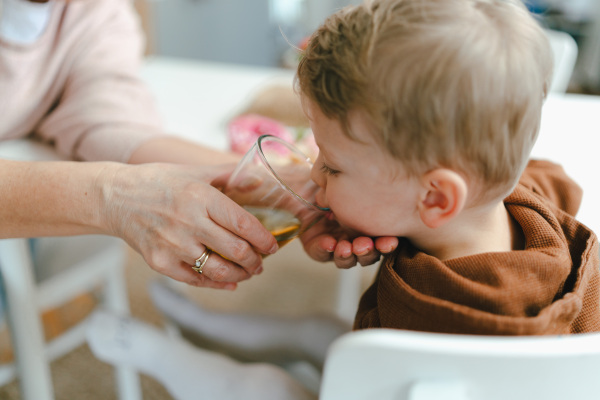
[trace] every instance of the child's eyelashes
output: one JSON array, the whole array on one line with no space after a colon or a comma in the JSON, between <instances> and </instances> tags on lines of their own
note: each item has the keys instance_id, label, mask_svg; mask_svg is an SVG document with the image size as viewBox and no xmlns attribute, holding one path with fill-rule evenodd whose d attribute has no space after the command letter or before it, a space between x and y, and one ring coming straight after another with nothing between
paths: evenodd
<instances>
[{"instance_id":1,"label":"child's eyelashes","mask_svg":"<svg viewBox=\"0 0 600 400\"><path fill-rule=\"evenodd\" d=\"M325 164L322 164L321 169L322 172L328 175L333 176L337 175L340 171L336 170L335 170L331 168Z\"/></svg>"}]
</instances>

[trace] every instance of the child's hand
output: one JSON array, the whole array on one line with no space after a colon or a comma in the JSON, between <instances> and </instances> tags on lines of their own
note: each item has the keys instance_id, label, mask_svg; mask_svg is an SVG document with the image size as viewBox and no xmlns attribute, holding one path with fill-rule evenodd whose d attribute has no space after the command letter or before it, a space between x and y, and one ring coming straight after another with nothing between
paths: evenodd
<instances>
[{"instance_id":1,"label":"child's hand","mask_svg":"<svg viewBox=\"0 0 600 400\"><path fill-rule=\"evenodd\" d=\"M398 244L398 237L383 237L375 238L375 242L372 237L360 236L353 239L352 242L343 239L338 241L333 254L333 259L337 267L346 269L354 266L358 263L363 266L367 266L379 261L382 254L387 254L393 252L396 248Z\"/></svg>"},{"instance_id":2,"label":"child's hand","mask_svg":"<svg viewBox=\"0 0 600 400\"><path fill-rule=\"evenodd\" d=\"M342 268L346 269L354 266L358 263L364 266L370 265L376 262L380 259L381 255L393 252L398 245L398 237L380 237L375 239L344 230L336 221L322 221L303 234L301 238L305 251L315 260L324 262L333 260L338 268Z\"/></svg>"}]
</instances>

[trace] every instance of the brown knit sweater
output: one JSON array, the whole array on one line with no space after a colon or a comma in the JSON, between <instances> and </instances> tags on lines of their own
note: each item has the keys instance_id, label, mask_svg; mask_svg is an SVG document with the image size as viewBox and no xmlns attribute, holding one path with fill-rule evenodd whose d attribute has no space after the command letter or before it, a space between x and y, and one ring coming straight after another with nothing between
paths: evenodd
<instances>
[{"instance_id":1,"label":"brown knit sweater","mask_svg":"<svg viewBox=\"0 0 600 400\"><path fill-rule=\"evenodd\" d=\"M479 254L443 261L421 252L405 240L401 240L398 249L383 260L375 281L362 297L353 329L360 329L380 327L435 332L492 335L528 335L559 334L600 331L600 299L598 286L600 282L598 241L594 233L573 218L581 199L581 189L565 175L561 167L545 161L531 161L514 192L505 201L506 208L522 228L526 239L525 250Z\"/></svg>"}]
</instances>

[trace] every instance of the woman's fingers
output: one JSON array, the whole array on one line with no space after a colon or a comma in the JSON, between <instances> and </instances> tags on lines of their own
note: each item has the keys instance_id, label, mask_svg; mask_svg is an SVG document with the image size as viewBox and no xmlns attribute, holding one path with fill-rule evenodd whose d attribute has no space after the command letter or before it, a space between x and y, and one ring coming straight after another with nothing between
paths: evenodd
<instances>
[{"instance_id":1,"label":"woman's fingers","mask_svg":"<svg viewBox=\"0 0 600 400\"><path fill-rule=\"evenodd\" d=\"M227 283L234 284L249 279L252 275L240 266L232 262L221 257L218 253L211 251L208 253L208 257L203 264L200 257L204 254L204 247L197 247L193 254L198 256L182 256L175 252L169 251L168 247L163 247L159 250L149 252L150 258L146 260L149 266L158 272L179 281L195 286L211 287L216 288L234 289L235 285L227 285ZM193 269L198 259L200 259L199 265L202 265L201 274ZM262 272L261 265L255 270L255 274Z\"/></svg>"},{"instance_id":2,"label":"woman's fingers","mask_svg":"<svg viewBox=\"0 0 600 400\"><path fill-rule=\"evenodd\" d=\"M170 277L193 286L202 287L207 287L219 289L233 290L237 288L237 282L238 282L244 279L237 281L219 281L211 279L210 275L212 267L219 262L215 260L219 255L211 254L211 256L203 269L203 273L201 274L193 270L190 264L182 262L180 264L177 268L172 268L173 276ZM240 269L238 266L234 268Z\"/></svg>"},{"instance_id":3,"label":"woman's fingers","mask_svg":"<svg viewBox=\"0 0 600 400\"><path fill-rule=\"evenodd\" d=\"M273 236L255 217L224 195L218 193L220 198L216 198L211 205L207 207L208 217L217 226L212 226L210 230L203 229L209 247L225 257L241 265L254 264L261 257L255 253L272 254L278 250L278 244Z\"/></svg>"},{"instance_id":4,"label":"woman's fingers","mask_svg":"<svg viewBox=\"0 0 600 400\"><path fill-rule=\"evenodd\" d=\"M273 252L277 249L275 238L251 215L227 198L224 198L207 205L207 218L199 223L193 239L193 245L182 246L183 250L179 255L183 261L191 266L203 253L207 247L212 250L202 270L205 277L215 282L238 282L245 280L258 273L262 272L262 255L245 238L264 247L271 246L266 253ZM204 278L199 280L204 283Z\"/></svg>"},{"instance_id":5,"label":"woman's fingers","mask_svg":"<svg viewBox=\"0 0 600 400\"><path fill-rule=\"evenodd\" d=\"M229 288L228 283L240 282L261 271L262 261L261 253L269 254L278 250L275 238L262 226L258 220L209 184L219 170L196 167L161 164L146 164L137 167L127 166L118 169L118 173L112 175L104 200L106 204L105 215L110 232L123 238L142 255L151 268L174 279L198 286ZM203 273L199 274L192 269L196 259L205 251L206 246L214 251L203 267Z\"/></svg>"}]
</instances>

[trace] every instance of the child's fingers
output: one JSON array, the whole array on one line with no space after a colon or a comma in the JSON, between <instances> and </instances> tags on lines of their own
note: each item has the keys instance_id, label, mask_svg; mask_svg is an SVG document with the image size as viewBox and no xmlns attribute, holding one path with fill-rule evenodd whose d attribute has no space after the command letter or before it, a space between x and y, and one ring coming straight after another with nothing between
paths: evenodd
<instances>
[{"instance_id":1,"label":"child's fingers","mask_svg":"<svg viewBox=\"0 0 600 400\"><path fill-rule=\"evenodd\" d=\"M357 238L353 240L352 247L353 254L357 257L358 263L363 266L371 265L376 262L380 259L380 254L375 248L374 242L370 237L366 237L362 236Z\"/></svg>"},{"instance_id":2,"label":"child's fingers","mask_svg":"<svg viewBox=\"0 0 600 400\"><path fill-rule=\"evenodd\" d=\"M349 241L345 240L339 240L334 252L334 262L338 268L347 269L352 267L357 264L357 260L356 256L352 253L352 245Z\"/></svg>"},{"instance_id":3,"label":"child's fingers","mask_svg":"<svg viewBox=\"0 0 600 400\"><path fill-rule=\"evenodd\" d=\"M392 252L398 247L399 241L397 237L380 237L375 240L375 247L379 252L383 254L387 254Z\"/></svg>"},{"instance_id":4,"label":"child's fingers","mask_svg":"<svg viewBox=\"0 0 600 400\"><path fill-rule=\"evenodd\" d=\"M331 261L333 257L333 253L336 247L337 241L336 239L329 235L324 234L316 237L304 243L304 249L307 254L312 258L317 261L324 262Z\"/></svg>"}]
</instances>

